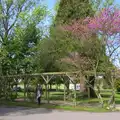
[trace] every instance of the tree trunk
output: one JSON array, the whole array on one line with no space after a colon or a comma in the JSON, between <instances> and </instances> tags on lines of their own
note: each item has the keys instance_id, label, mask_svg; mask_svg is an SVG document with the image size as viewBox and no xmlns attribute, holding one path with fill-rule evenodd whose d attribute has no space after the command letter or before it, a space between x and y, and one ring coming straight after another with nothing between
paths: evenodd
<instances>
[{"instance_id":1,"label":"tree trunk","mask_svg":"<svg viewBox=\"0 0 120 120\"><path fill-rule=\"evenodd\" d=\"M58 91L58 84L56 84L56 91Z\"/></svg>"},{"instance_id":2,"label":"tree trunk","mask_svg":"<svg viewBox=\"0 0 120 120\"><path fill-rule=\"evenodd\" d=\"M50 90L52 90L52 84L50 82Z\"/></svg>"},{"instance_id":3,"label":"tree trunk","mask_svg":"<svg viewBox=\"0 0 120 120\"><path fill-rule=\"evenodd\" d=\"M90 94L90 98L96 98L97 97L96 94L94 90L95 78L94 76L90 76L89 79L90 88L89 86Z\"/></svg>"},{"instance_id":4,"label":"tree trunk","mask_svg":"<svg viewBox=\"0 0 120 120\"><path fill-rule=\"evenodd\" d=\"M24 81L24 101L26 101L26 83Z\"/></svg>"},{"instance_id":5,"label":"tree trunk","mask_svg":"<svg viewBox=\"0 0 120 120\"><path fill-rule=\"evenodd\" d=\"M47 101L47 84L45 84L45 98Z\"/></svg>"},{"instance_id":6,"label":"tree trunk","mask_svg":"<svg viewBox=\"0 0 120 120\"><path fill-rule=\"evenodd\" d=\"M69 81L65 83L67 95L69 94Z\"/></svg>"}]
</instances>

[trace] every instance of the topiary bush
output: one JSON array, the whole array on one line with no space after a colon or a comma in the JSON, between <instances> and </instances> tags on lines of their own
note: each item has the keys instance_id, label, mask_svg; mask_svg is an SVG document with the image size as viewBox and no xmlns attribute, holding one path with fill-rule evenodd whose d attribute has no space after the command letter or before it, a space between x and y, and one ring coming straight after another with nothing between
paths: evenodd
<instances>
[{"instance_id":1,"label":"topiary bush","mask_svg":"<svg viewBox=\"0 0 120 120\"><path fill-rule=\"evenodd\" d=\"M120 79L117 79L115 83L115 85L117 92L120 92Z\"/></svg>"}]
</instances>

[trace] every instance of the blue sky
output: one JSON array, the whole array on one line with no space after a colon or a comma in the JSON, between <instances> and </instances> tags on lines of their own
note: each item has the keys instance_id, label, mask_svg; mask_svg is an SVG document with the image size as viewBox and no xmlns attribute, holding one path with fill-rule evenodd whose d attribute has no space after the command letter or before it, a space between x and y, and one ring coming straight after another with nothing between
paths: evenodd
<instances>
[{"instance_id":1,"label":"blue sky","mask_svg":"<svg viewBox=\"0 0 120 120\"><path fill-rule=\"evenodd\" d=\"M120 0L115 0L115 3L120 5Z\"/></svg>"},{"instance_id":2,"label":"blue sky","mask_svg":"<svg viewBox=\"0 0 120 120\"><path fill-rule=\"evenodd\" d=\"M53 11L53 9L57 0L45 0L46 5L47 3L48 9L49 9ZM115 0L115 4L119 4L120 6L120 0Z\"/></svg>"},{"instance_id":3,"label":"blue sky","mask_svg":"<svg viewBox=\"0 0 120 120\"><path fill-rule=\"evenodd\" d=\"M52 15L53 13L54 15L54 9L55 5L58 0L44 0L45 6L46 4L48 8ZM120 6L120 0L115 0L115 4ZM50 19L47 19L46 24L48 24L49 25L51 21Z\"/></svg>"},{"instance_id":4,"label":"blue sky","mask_svg":"<svg viewBox=\"0 0 120 120\"><path fill-rule=\"evenodd\" d=\"M45 4L47 5L49 10L52 12L54 12L54 7L56 3L57 0L45 0Z\"/></svg>"},{"instance_id":5,"label":"blue sky","mask_svg":"<svg viewBox=\"0 0 120 120\"><path fill-rule=\"evenodd\" d=\"M52 9L54 6L56 2L56 0L46 0L47 6L48 4L49 9Z\"/></svg>"}]
</instances>

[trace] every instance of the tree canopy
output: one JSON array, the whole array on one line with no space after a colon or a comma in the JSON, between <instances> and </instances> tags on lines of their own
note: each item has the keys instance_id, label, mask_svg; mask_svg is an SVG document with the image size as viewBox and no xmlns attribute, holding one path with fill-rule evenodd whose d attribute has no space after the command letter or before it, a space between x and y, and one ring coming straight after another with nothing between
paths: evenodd
<instances>
[{"instance_id":1,"label":"tree canopy","mask_svg":"<svg viewBox=\"0 0 120 120\"><path fill-rule=\"evenodd\" d=\"M30 59L34 52L33 48L35 47L38 41L42 35L42 30L40 27L39 29L37 28L41 21L46 17L47 13L47 11L45 7L41 5L41 3L40 2L36 0L22 0L18 1L14 0L0 0L0 37L1 51L5 51L0 53L2 54L1 61L1 70L2 74L16 74L20 72L21 70L25 72L24 68L28 69L27 68L27 65L30 64ZM38 3L39 2L39 5L37 5Z\"/></svg>"},{"instance_id":2,"label":"tree canopy","mask_svg":"<svg viewBox=\"0 0 120 120\"><path fill-rule=\"evenodd\" d=\"M75 19L86 18L84 17L90 16L94 14L92 8L91 4L90 4L89 0L61 0L59 4L59 6L56 17L56 24L61 24L70 22Z\"/></svg>"}]
</instances>

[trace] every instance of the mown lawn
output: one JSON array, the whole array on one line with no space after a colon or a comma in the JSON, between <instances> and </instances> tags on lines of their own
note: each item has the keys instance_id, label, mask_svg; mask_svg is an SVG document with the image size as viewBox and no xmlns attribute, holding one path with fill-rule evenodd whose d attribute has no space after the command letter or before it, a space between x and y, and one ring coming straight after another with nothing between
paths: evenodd
<instances>
[{"instance_id":1,"label":"mown lawn","mask_svg":"<svg viewBox=\"0 0 120 120\"><path fill-rule=\"evenodd\" d=\"M53 104L42 104L39 106L36 104L32 102L17 102L3 101L1 102L0 100L0 106L3 105L1 106L14 107L18 107L16 106L21 107L26 107L35 108L39 108L54 109L64 110L73 111L81 111L96 112L109 112L111 111L103 108L94 107L90 107L76 106L77 107L71 106L66 106L68 105L64 106L60 105L55 104L57 105Z\"/></svg>"},{"instance_id":2,"label":"mown lawn","mask_svg":"<svg viewBox=\"0 0 120 120\"><path fill-rule=\"evenodd\" d=\"M110 111L104 108L101 108L97 106L99 104L99 100L96 98L89 98L85 97L81 94L78 91L76 95L80 97L77 97L77 106L75 107L72 105L66 105L68 104L64 105L60 105L59 102L60 101L63 101L64 104L64 94L63 90L59 90L61 91L51 91L50 93L49 100L52 101L54 101L51 103L53 104L40 104L42 105L38 106L36 102L23 102L25 101L19 102L17 102L13 101L15 102L7 101L8 102L2 101L1 100L0 105L13 106L19 106L30 107L34 108L43 107L41 108L56 109L68 110L77 111L81 111L98 112L105 112ZM111 94L111 90L103 90L102 93L103 100L106 102L109 100ZM115 98L116 104L120 104L120 93L116 93ZM22 98L23 100L24 96L24 93L22 92L18 92L18 99ZM65 102L73 102L73 95L71 95L71 99L70 99ZM45 96L43 94L42 99L43 100L45 100ZM54 102L55 101L59 101L58 102ZM53 103L55 103L54 105Z\"/></svg>"},{"instance_id":3,"label":"mown lawn","mask_svg":"<svg viewBox=\"0 0 120 120\"><path fill-rule=\"evenodd\" d=\"M77 102L82 103L97 103L100 101L96 98L93 98L83 97L83 95L79 93L77 93ZM61 89L60 91L54 91L50 92L49 99L50 100L64 100L64 93ZM104 101L108 101L111 95L111 91L102 91L102 96ZM115 98L116 104L120 104L120 93L116 93ZM20 98L24 98L24 93L22 92L18 92L18 100ZM72 101L73 99L73 94L72 94L68 96L66 95L68 99L69 96L69 100L67 101ZM45 99L45 93L42 97L42 99Z\"/></svg>"}]
</instances>

